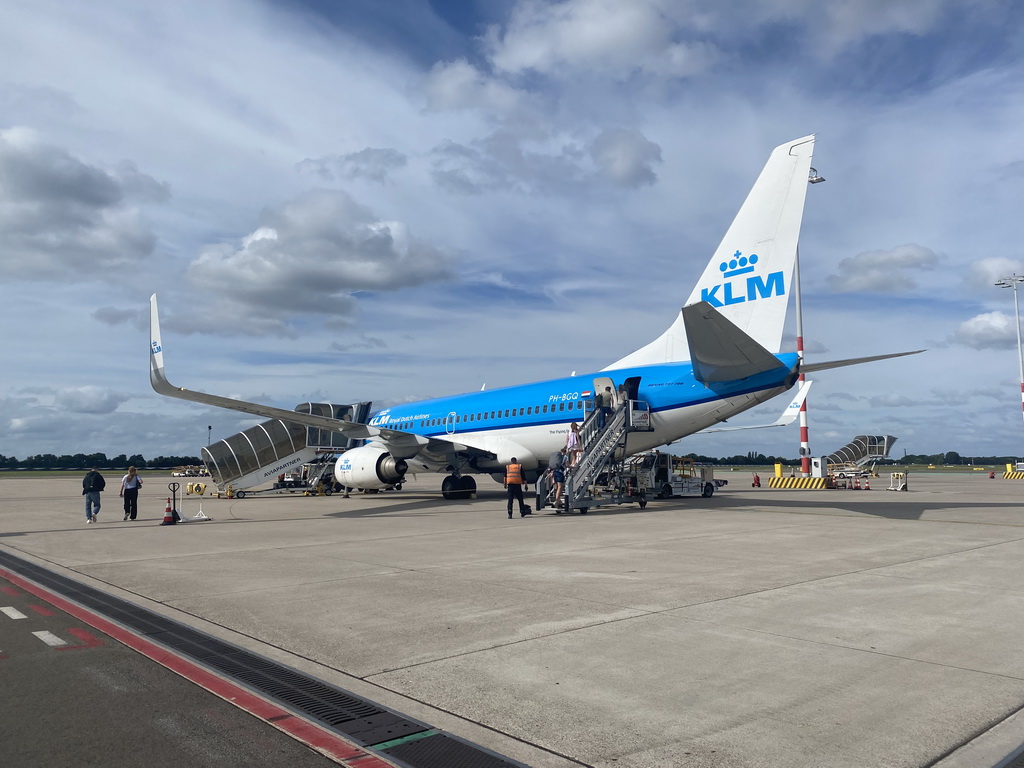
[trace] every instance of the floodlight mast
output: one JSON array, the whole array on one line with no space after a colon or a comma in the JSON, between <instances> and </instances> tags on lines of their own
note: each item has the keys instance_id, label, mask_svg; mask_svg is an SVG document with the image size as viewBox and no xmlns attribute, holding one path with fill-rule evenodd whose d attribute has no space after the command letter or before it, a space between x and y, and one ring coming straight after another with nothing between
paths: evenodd
<instances>
[{"instance_id":1,"label":"floodlight mast","mask_svg":"<svg viewBox=\"0 0 1024 768\"><path fill-rule=\"evenodd\" d=\"M994 285L998 287L1009 287L1013 289L1014 298L1015 316L1019 370L1019 377L1021 389L1022 417L1024 419L1024 349L1022 351L1020 318L1017 288L1020 283L1024 281L1024 276L1019 276L1014 273L1009 277L999 279Z\"/></svg>"}]
</instances>

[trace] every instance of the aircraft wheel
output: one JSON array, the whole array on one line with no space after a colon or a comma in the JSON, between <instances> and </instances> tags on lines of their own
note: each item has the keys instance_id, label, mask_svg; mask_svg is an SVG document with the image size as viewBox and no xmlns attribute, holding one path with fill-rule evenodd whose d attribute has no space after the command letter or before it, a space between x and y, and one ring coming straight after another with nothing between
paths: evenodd
<instances>
[{"instance_id":1,"label":"aircraft wheel","mask_svg":"<svg viewBox=\"0 0 1024 768\"><path fill-rule=\"evenodd\" d=\"M463 476L460 480L461 493L459 494L459 498L470 499L477 492L477 486L475 480L472 476Z\"/></svg>"},{"instance_id":2,"label":"aircraft wheel","mask_svg":"<svg viewBox=\"0 0 1024 768\"><path fill-rule=\"evenodd\" d=\"M403 486L403 484L401 483L397 483L393 488L397 491L401 491Z\"/></svg>"},{"instance_id":3,"label":"aircraft wheel","mask_svg":"<svg viewBox=\"0 0 1024 768\"><path fill-rule=\"evenodd\" d=\"M580 513L581 515L585 515L588 513L589 509L588 507L584 507L580 508Z\"/></svg>"},{"instance_id":4,"label":"aircraft wheel","mask_svg":"<svg viewBox=\"0 0 1024 768\"><path fill-rule=\"evenodd\" d=\"M714 494L715 487L712 483L709 483L704 486L702 493L702 497L709 498Z\"/></svg>"},{"instance_id":5,"label":"aircraft wheel","mask_svg":"<svg viewBox=\"0 0 1024 768\"><path fill-rule=\"evenodd\" d=\"M453 475L448 475L442 482L441 490L443 499L446 500L452 500L458 497L456 487L460 485L459 478Z\"/></svg>"},{"instance_id":6,"label":"aircraft wheel","mask_svg":"<svg viewBox=\"0 0 1024 768\"><path fill-rule=\"evenodd\" d=\"M238 499L244 499L246 495L246 493L244 490L240 490L235 492L234 496Z\"/></svg>"}]
</instances>

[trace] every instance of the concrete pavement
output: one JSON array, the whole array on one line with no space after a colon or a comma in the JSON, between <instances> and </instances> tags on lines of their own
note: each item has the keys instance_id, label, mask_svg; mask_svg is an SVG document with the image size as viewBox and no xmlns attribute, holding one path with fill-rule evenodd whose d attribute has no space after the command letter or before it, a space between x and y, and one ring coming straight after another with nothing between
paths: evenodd
<instances>
[{"instance_id":1,"label":"concrete pavement","mask_svg":"<svg viewBox=\"0 0 1024 768\"><path fill-rule=\"evenodd\" d=\"M435 476L411 481L402 492L309 498L292 495L202 500L211 522L161 527L168 479L147 478L136 523L122 523L115 494L105 494L100 524L85 526L79 479L0 478L0 547L304 671L531 766L885 766L967 765L992 765L1024 741L1024 729L1011 719L990 737L983 734L1024 706L1024 621L1022 481L989 480L987 474L911 475L908 493L883 492L888 478L876 480L870 492L750 489L747 472L721 474L734 482L710 499L690 498L592 510L588 516L543 514L507 520L502 489L483 480L478 500L444 502ZM189 496L178 506L194 515L200 502Z\"/></svg>"}]
</instances>

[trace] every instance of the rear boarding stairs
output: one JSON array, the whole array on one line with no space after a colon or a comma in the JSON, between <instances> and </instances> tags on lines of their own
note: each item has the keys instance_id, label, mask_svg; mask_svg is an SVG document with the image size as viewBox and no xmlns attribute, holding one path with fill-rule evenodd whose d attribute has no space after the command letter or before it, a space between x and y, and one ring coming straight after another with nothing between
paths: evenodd
<instances>
[{"instance_id":1,"label":"rear boarding stairs","mask_svg":"<svg viewBox=\"0 0 1024 768\"><path fill-rule=\"evenodd\" d=\"M600 413L590 402L585 406L586 417L580 429L581 457L575 466L563 466L565 480L561 503L556 508L556 514L574 509L585 515L590 508L611 504L638 502L641 508L646 507L646 491L638 486L625 469L629 433L653 431L648 404L635 398L640 379L636 377L626 381L620 391L619 404L608 417L603 429L599 429ZM538 480L536 486L536 507L538 511L554 505L554 481L551 472L545 472ZM611 385L611 379L596 379L594 391L603 391L605 385Z\"/></svg>"}]
</instances>

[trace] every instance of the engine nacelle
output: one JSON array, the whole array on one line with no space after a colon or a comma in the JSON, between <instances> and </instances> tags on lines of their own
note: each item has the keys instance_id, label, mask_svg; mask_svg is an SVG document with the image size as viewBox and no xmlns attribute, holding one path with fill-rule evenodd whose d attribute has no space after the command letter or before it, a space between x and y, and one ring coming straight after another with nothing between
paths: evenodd
<instances>
[{"instance_id":1,"label":"engine nacelle","mask_svg":"<svg viewBox=\"0 0 1024 768\"><path fill-rule=\"evenodd\" d=\"M340 456L335 466L334 474L337 482L346 487L365 489L378 489L402 483L409 466L404 459L395 459L382 444L370 443L347 451Z\"/></svg>"}]
</instances>

